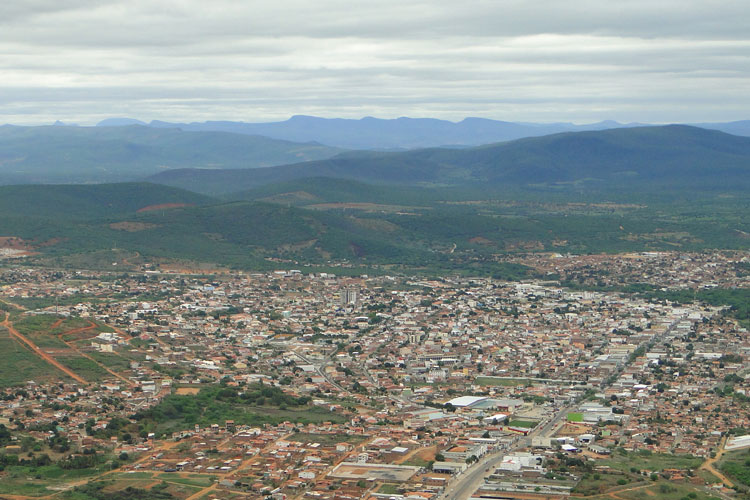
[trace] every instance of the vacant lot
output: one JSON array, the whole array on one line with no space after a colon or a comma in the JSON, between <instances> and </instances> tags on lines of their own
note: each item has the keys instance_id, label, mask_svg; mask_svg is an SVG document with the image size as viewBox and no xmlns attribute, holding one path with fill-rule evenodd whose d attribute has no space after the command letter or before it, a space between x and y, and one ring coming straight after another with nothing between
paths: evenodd
<instances>
[{"instance_id":1,"label":"vacant lot","mask_svg":"<svg viewBox=\"0 0 750 500\"><path fill-rule=\"evenodd\" d=\"M611 458L600 462L601 465L607 465L613 468L623 471L628 471L632 468L649 471L659 472L665 469L696 469L702 464L703 459L689 455L684 455L662 454L646 452L638 452L628 453L624 455L619 451L613 454Z\"/></svg>"},{"instance_id":2,"label":"vacant lot","mask_svg":"<svg viewBox=\"0 0 750 500\"><path fill-rule=\"evenodd\" d=\"M478 377L475 381L476 385L489 386L506 386L510 387L531 385L531 381L527 379L517 378L512 378L508 379L504 378L488 377Z\"/></svg>"},{"instance_id":3,"label":"vacant lot","mask_svg":"<svg viewBox=\"0 0 750 500\"><path fill-rule=\"evenodd\" d=\"M0 387L12 386L25 384L28 380L33 380L38 383L60 381L69 381L68 377L58 370L48 364L24 346L12 338L6 329L0 327Z\"/></svg>"},{"instance_id":4,"label":"vacant lot","mask_svg":"<svg viewBox=\"0 0 750 500\"><path fill-rule=\"evenodd\" d=\"M324 434L302 433L301 431L288 439L305 443L319 443L324 446L329 445L333 445L339 443L348 443L357 444L367 439L367 436L359 435L333 434Z\"/></svg>"}]
</instances>

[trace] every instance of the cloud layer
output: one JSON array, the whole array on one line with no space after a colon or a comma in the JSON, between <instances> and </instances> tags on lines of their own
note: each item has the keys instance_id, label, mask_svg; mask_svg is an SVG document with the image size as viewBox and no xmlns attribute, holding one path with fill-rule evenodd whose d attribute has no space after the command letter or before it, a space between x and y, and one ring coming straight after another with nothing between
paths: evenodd
<instances>
[{"instance_id":1,"label":"cloud layer","mask_svg":"<svg viewBox=\"0 0 750 500\"><path fill-rule=\"evenodd\" d=\"M517 121L594 121L604 119L650 122L726 121L750 117L750 11L744 1L708 0L604 2L600 1L400 1L276 0L167 0L153 1L28 0L0 4L0 123L41 123L60 120L91 124L110 115L169 120L226 119L252 121L282 120L294 114L346 117L428 116L451 119L475 116Z\"/></svg>"}]
</instances>

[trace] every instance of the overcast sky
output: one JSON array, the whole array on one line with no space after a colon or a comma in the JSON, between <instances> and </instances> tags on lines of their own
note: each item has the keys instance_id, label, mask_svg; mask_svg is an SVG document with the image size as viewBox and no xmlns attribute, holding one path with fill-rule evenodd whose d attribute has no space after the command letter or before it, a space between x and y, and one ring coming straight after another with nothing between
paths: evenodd
<instances>
[{"instance_id":1,"label":"overcast sky","mask_svg":"<svg viewBox=\"0 0 750 500\"><path fill-rule=\"evenodd\" d=\"M91 124L109 116L196 122L211 119L274 122L298 113L330 117L433 117L458 120L471 115L511 121L571 121L579 123L608 119L657 123L750 120L750 7L747 0L555 0L444 0L302 0L12 0L0 2L0 123L34 124L61 121Z\"/></svg>"}]
</instances>

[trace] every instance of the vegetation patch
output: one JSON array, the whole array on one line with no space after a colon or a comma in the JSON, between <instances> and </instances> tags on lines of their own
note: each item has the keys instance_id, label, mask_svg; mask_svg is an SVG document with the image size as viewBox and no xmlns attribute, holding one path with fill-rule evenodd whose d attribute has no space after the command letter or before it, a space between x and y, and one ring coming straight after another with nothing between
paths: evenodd
<instances>
[{"instance_id":1,"label":"vegetation patch","mask_svg":"<svg viewBox=\"0 0 750 500\"><path fill-rule=\"evenodd\" d=\"M93 381L97 381L113 377L107 371L90 359L80 356L57 356L56 360L89 382Z\"/></svg>"},{"instance_id":2,"label":"vegetation patch","mask_svg":"<svg viewBox=\"0 0 750 500\"><path fill-rule=\"evenodd\" d=\"M474 384L485 386L505 386L509 387L526 386L531 384L530 379L512 378L484 377L477 377Z\"/></svg>"},{"instance_id":3,"label":"vegetation patch","mask_svg":"<svg viewBox=\"0 0 750 500\"><path fill-rule=\"evenodd\" d=\"M288 395L278 388L259 384L253 384L247 387L205 386L197 395L170 395L154 407L134 415L134 419L161 432L174 432L190 428L197 424L204 426L215 424L224 425L226 420L232 420L238 425L250 425L275 424L285 421L304 423L330 422L343 422L346 418L319 407L311 407L309 397L296 397Z\"/></svg>"},{"instance_id":4,"label":"vegetation patch","mask_svg":"<svg viewBox=\"0 0 750 500\"><path fill-rule=\"evenodd\" d=\"M722 456L719 467L721 471L732 479L745 486L750 486L750 450L742 450L740 451L728 452Z\"/></svg>"},{"instance_id":5,"label":"vegetation patch","mask_svg":"<svg viewBox=\"0 0 750 500\"><path fill-rule=\"evenodd\" d=\"M677 454L653 453L647 450L643 450L635 452L628 452L619 448L610 459L601 461L602 465L607 465L613 468L623 471L629 471L633 468L642 471L660 472L667 469L695 470L704 462L702 458L686 454Z\"/></svg>"},{"instance_id":6,"label":"vegetation patch","mask_svg":"<svg viewBox=\"0 0 750 500\"><path fill-rule=\"evenodd\" d=\"M6 329L0 328L0 386L4 387L21 385L31 380L40 383L59 381L69 381L68 377L58 370L47 363L18 341L12 338Z\"/></svg>"},{"instance_id":7,"label":"vegetation patch","mask_svg":"<svg viewBox=\"0 0 750 500\"><path fill-rule=\"evenodd\" d=\"M125 488L112 491L107 487L109 483L103 482L96 482L77 487L73 490L64 494L63 498L73 500L168 500L176 497L167 491L168 485L164 483L155 485L149 489L134 487L130 486Z\"/></svg>"}]
</instances>

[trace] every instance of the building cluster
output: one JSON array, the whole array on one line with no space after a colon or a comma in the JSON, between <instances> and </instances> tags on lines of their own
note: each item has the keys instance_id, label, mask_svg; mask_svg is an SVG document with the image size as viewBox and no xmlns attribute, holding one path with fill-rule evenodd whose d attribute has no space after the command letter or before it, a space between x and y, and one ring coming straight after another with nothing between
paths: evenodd
<instances>
[{"instance_id":1,"label":"building cluster","mask_svg":"<svg viewBox=\"0 0 750 500\"><path fill-rule=\"evenodd\" d=\"M549 279L517 283L484 278L445 277L436 279L382 275L347 277L293 270L270 273L230 273L205 276L167 274L151 269L135 274L12 268L3 271L2 300L25 307L23 314L83 318L99 326L75 340L74 347L108 370L85 385L65 378L29 380L24 386L3 388L0 422L40 441L63 435L72 450L103 449L139 456L123 469L208 474L215 478L214 491L281 498L342 499L368 497L438 498L473 467L487 467L488 474L479 489L480 496L571 495L581 475L551 473L547 462L560 453L596 462L618 450L710 456L734 430L750 428L750 335L725 307L698 303L678 304L617 290L623 282L645 284L647 288L748 287L747 256L739 253L694 254L658 253L623 256L530 255L522 259ZM216 384L242 391L257 384L276 387L318 409L316 422L293 421L247 425L228 418L179 428L138 426L137 416L176 394L187 397ZM9 444L4 453L22 453L21 442Z\"/></svg>"}]
</instances>

